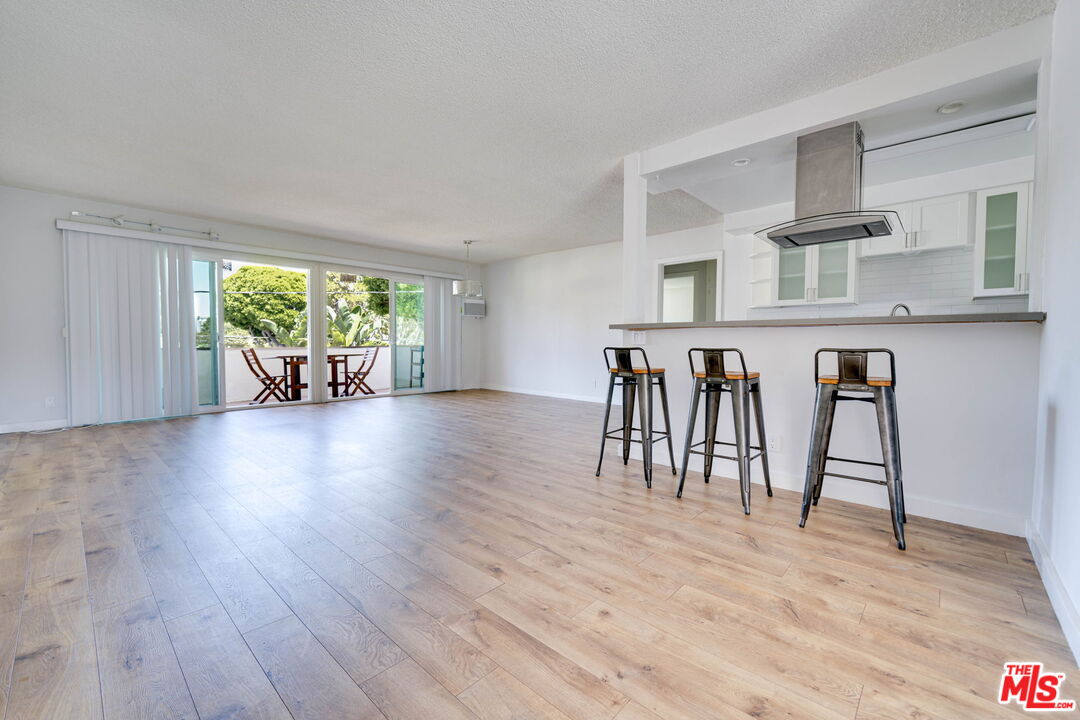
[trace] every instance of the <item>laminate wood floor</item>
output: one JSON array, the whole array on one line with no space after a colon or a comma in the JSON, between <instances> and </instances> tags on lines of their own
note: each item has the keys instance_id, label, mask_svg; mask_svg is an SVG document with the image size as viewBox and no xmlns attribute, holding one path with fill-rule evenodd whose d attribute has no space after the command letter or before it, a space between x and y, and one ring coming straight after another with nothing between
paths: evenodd
<instances>
[{"instance_id":1,"label":"laminate wood floor","mask_svg":"<svg viewBox=\"0 0 1080 720\"><path fill-rule=\"evenodd\" d=\"M1021 710L995 702L1003 662L1036 659L1070 675L1064 696L1079 698L1076 670L1024 540L911 516L906 554L894 549L886 511L825 499L804 531L797 527L799 496L781 489L771 500L756 486L752 517L743 516L734 481L717 477L708 487L692 472L680 502L659 466L652 492L643 488L639 464L608 457L602 478L593 477L601 410L598 405L483 390L253 411L0 438L0 716L10 720L349 718L400 720L675 720L727 718L1012 718Z\"/></svg>"}]
</instances>

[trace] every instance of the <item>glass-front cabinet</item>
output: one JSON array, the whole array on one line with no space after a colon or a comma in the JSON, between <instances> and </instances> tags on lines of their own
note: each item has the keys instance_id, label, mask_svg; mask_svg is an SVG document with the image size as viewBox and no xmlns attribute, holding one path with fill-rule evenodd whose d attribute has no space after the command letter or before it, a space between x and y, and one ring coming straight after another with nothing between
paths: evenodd
<instances>
[{"instance_id":1,"label":"glass-front cabinet","mask_svg":"<svg viewBox=\"0 0 1080 720\"><path fill-rule=\"evenodd\" d=\"M817 246L816 250L815 275L816 280L813 289L813 301L817 302L854 300L851 289L853 272L854 246L852 242L834 242Z\"/></svg>"},{"instance_id":2,"label":"glass-front cabinet","mask_svg":"<svg viewBox=\"0 0 1080 720\"><path fill-rule=\"evenodd\" d=\"M785 305L855 302L856 253L852 242L834 242L810 247L776 249L773 256L773 292L772 305Z\"/></svg>"},{"instance_id":3,"label":"glass-front cabinet","mask_svg":"<svg viewBox=\"0 0 1080 720\"><path fill-rule=\"evenodd\" d=\"M803 302L809 300L808 288L810 275L808 271L808 250L804 248L783 248L778 250L776 282L777 292L776 300L781 303L792 302Z\"/></svg>"},{"instance_id":4,"label":"glass-front cabinet","mask_svg":"<svg viewBox=\"0 0 1080 720\"><path fill-rule=\"evenodd\" d=\"M1029 276L1027 265L1028 215L1030 191L1030 183L1022 183L977 192L976 205L974 295L978 297L1027 294L1029 288Z\"/></svg>"}]
</instances>

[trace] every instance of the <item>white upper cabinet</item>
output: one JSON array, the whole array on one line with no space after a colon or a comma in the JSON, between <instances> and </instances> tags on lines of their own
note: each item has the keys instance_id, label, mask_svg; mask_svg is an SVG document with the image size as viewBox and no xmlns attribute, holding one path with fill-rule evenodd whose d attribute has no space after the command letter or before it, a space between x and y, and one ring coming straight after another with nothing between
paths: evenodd
<instances>
[{"instance_id":1,"label":"white upper cabinet","mask_svg":"<svg viewBox=\"0 0 1080 720\"><path fill-rule=\"evenodd\" d=\"M912 222L910 245L912 249L934 249L956 247L967 245L971 242L970 226L971 204L971 193L961 193L952 195L913 202L911 218Z\"/></svg>"},{"instance_id":2,"label":"white upper cabinet","mask_svg":"<svg viewBox=\"0 0 1080 720\"><path fill-rule=\"evenodd\" d=\"M1028 219L1030 182L979 191L976 196L975 226L974 297L1027 294L1029 288L1029 277L1027 265Z\"/></svg>"},{"instance_id":3,"label":"white upper cabinet","mask_svg":"<svg viewBox=\"0 0 1080 720\"><path fill-rule=\"evenodd\" d=\"M888 237L862 239L861 253L863 257L897 254L915 250L951 248L971 244L971 193L960 193L951 195L880 207L876 209L897 211L905 232L895 232Z\"/></svg>"},{"instance_id":4,"label":"white upper cabinet","mask_svg":"<svg viewBox=\"0 0 1080 720\"><path fill-rule=\"evenodd\" d=\"M773 277L771 305L804 305L809 304L855 302L856 258L854 242L833 242L809 247L774 249L772 255Z\"/></svg>"},{"instance_id":5,"label":"white upper cabinet","mask_svg":"<svg viewBox=\"0 0 1080 720\"><path fill-rule=\"evenodd\" d=\"M904 253L908 246L908 231L911 227L912 203L904 203L896 205L884 206L874 210L895 211L900 217L902 228L894 228L894 232L887 236L867 238L861 241L861 256L866 257Z\"/></svg>"}]
</instances>

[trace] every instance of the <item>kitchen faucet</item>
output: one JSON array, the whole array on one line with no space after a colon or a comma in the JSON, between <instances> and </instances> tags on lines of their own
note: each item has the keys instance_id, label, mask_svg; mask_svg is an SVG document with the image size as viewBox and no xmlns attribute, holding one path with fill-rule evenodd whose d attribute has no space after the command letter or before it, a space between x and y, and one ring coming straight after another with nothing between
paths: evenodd
<instances>
[{"instance_id":1,"label":"kitchen faucet","mask_svg":"<svg viewBox=\"0 0 1080 720\"><path fill-rule=\"evenodd\" d=\"M892 309L890 313L890 317L896 316L898 309L902 308L906 311L908 316L912 315L910 308L906 304L898 303Z\"/></svg>"}]
</instances>

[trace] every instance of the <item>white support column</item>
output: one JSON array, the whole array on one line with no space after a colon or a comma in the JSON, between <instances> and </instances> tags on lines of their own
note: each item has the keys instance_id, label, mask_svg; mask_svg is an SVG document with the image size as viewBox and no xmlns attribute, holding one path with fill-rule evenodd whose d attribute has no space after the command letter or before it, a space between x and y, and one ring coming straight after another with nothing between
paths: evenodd
<instances>
[{"instance_id":1,"label":"white support column","mask_svg":"<svg viewBox=\"0 0 1080 720\"><path fill-rule=\"evenodd\" d=\"M641 160L640 152L624 156L623 229L622 265L622 300L623 322L643 322L647 320L646 301L649 291L646 261L647 182L640 174Z\"/></svg>"}]
</instances>

